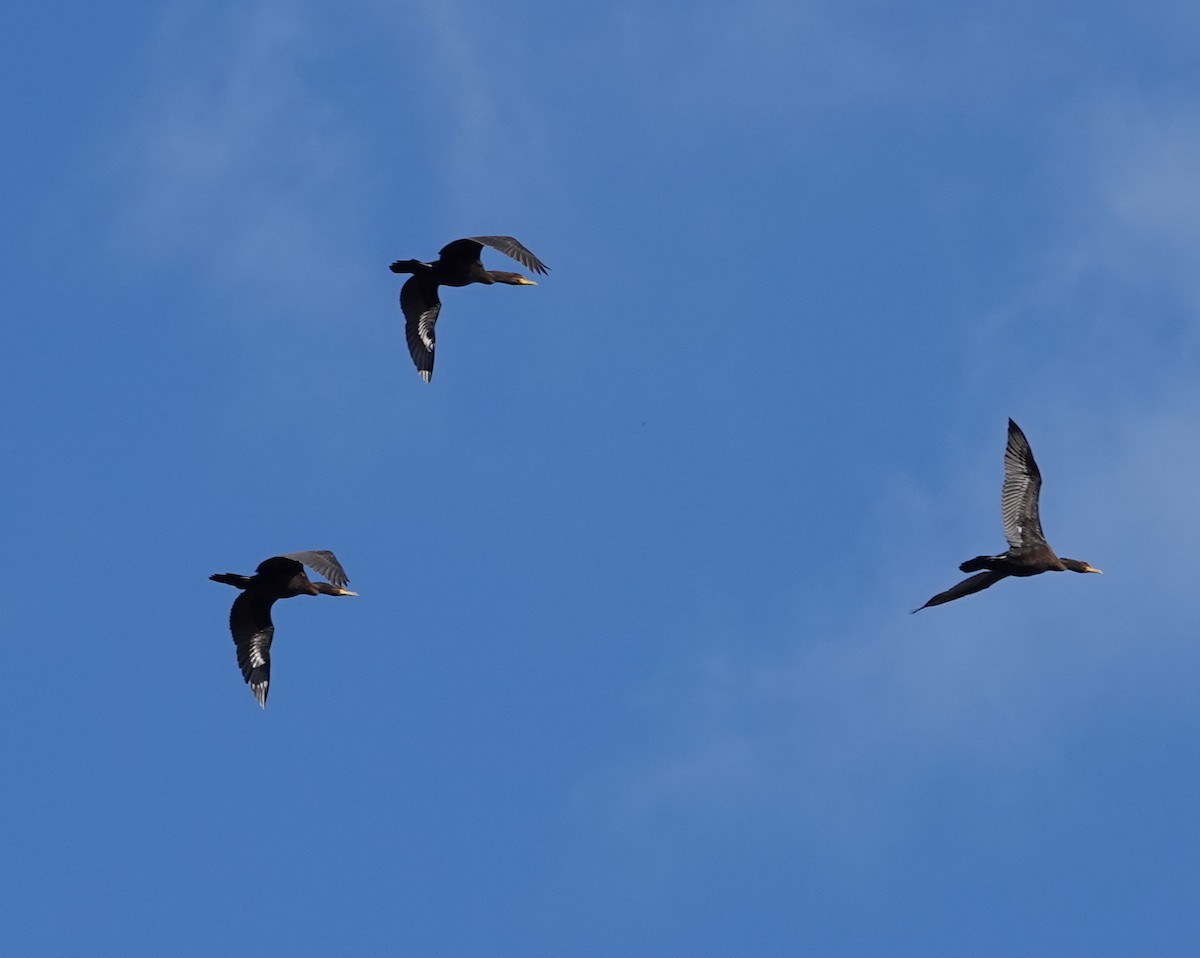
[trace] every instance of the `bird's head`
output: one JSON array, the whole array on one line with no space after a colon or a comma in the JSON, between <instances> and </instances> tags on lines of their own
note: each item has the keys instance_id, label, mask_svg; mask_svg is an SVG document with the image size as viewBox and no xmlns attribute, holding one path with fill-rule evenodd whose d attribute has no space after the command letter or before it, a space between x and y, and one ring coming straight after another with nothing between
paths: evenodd
<instances>
[{"instance_id":1,"label":"bird's head","mask_svg":"<svg viewBox=\"0 0 1200 958\"><path fill-rule=\"evenodd\" d=\"M1102 570L1092 567L1088 563L1078 560L1064 558L1061 560L1066 569L1079 573L1088 573L1103 574Z\"/></svg>"}]
</instances>

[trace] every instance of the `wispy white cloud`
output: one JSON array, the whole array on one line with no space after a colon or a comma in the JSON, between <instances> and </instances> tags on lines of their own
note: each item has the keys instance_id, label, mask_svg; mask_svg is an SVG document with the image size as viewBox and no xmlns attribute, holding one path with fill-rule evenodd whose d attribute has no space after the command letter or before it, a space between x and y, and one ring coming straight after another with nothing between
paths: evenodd
<instances>
[{"instance_id":1,"label":"wispy white cloud","mask_svg":"<svg viewBox=\"0 0 1200 958\"><path fill-rule=\"evenodd\" d=\"M361 220L367 171L361 159L360 143L314 77L312 62L321 46L321 24L301 6L264 0L246 7L210 12L184 4L167 12L148 62L144 101L136 105L113 150L113 167L123 210L115 225L116 240L125 256L157 260L186 260L194 271L263 303L276 303L285 310L322 294L337 297L350 257L354 224Z\"/></svg>"},{"instance_id":2,"label":"wispy white cloud","mask_svg":"<svg viewBox=\"0 0 1200 958\"><path fill-rule=\"evenodd\" d=\"M498 220L509 222L534 203L552 210L561 187L549 158L548 125L531 83L548 81L519 19L488 6L457 0L446 2L425 1L416 17L406 16L401 27L407 36L397 44L404 49L418 48L428 61L422 87L402 93L426 122L421 147L427 154L442 205L441 216L456 229L481 232L512 228L495 225Z\"/></svg>"},{"instance_id":3,"label":"wispy white cloud","mask_svg":"<svg viewBox=\"0 0 1200 958\"><path fill-rule=\"evenodd\" d=\"M671 109L662 118L670 124L681 110L702 115L707 123L727 122L729 115L770 117L777 123L787 119L778 112L781 106L829 108L858 102L890 90L897 77L895 57L870 32L850 27L837 10L824 3L789 3L761 0L740 6L735 14L723 7L695 8L682 17L668 10L656 17L653 10L634 4L616 9L620 29L615 61L649 101ZM667 47L677 55L661 56Z\"/></svg>"},{"instance_id":4,"label":"wispy white cloud","mask_svg":"<svg viewBox=\"0 0 1200 958\"><path fill-rule=\"evenodd\" d=\"M994 451L944 465L945 498L930 491L928 477L883 476L880 498L863 511L866 526L888 517L876 531L883 561L865 569L847 556L847 574L863 584L861 602L832 630L798 616L795 634L771 643L777 652L746 654L739 636L712 637L690 676L656 686L648 708L665 732L655 756L617 769L612 790L617 827L674 842L677 833L733 828L787 830L834 855L875 855L888 847L897 821L926 814L921 802L948 782L986 802L1069 775L1068 752L1121 697L1134 696L1134 711L1194 714L1184 677L1200 666L1194 632L1194 531L1200 523L1200 382L1194 376L1198 285L1194 264L1200 249L1200 113L1172 105L1118 109L1108 100L1074 119L1089 132L1053 161L1076 175L1063 179L1057 227L1028 244L1029 284L995 308L967 362L971 390L986 389L1037 410L1038 422L1025 422L1046 477L1042 520L1056 549L1105 568L1105 578L1064 575L1006 582L961 603L908 616L894 604L906 594L911 607L958 579L954 564L974 553L1003 549L998 510L1003 412L990 425ZM986 501L989 535L937 566L931 553L962 534L945 511L979 507ZM1121 308L1095 313L1108 297L1118 297Z\"/></svg>"},{"instance_id":5,"label":"wispy white cloud","mask_svg":"<svg viewBox=\"0 0 1200 958\"><path fill-rule=\"evenodd\" d=\"M1092 106L1077 129L1084 135L1079 163L1089 189L1079 197L1087 203L1075 216L1081 231L1080 250L1095 270L1104 270L1132 283L1169 281L1194 306L1200 305L1200 279L1194 266L1200 257L1200 112L1192 102L1149 102L1134 96L1106 98Z\"/></svg>"}]
</instances>

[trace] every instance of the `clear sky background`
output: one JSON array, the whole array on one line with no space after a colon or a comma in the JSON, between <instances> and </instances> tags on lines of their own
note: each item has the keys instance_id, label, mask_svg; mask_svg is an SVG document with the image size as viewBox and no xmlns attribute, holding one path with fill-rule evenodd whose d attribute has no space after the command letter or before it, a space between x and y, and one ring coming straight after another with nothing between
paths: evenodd
<instances>
[{"instance_id":1,"label":"clear sky background","mask_svg":"<svg viewBox=\"0 0 1200 958\"><path fill-rule=\"evenodd\" d=\"M9 557L0 684L0 943L10 955L786 956L1184 955L1200 936L1200 661L1195 552L1200 474L1200 9L1193 3L632 2L249 2L24 5L0 31L3 212L4 539ZM421 384L408 358L390 263L474 234L514 234L552 268L538 287L446 290L433 384ZM1007 416L1026 430L1045 478L1041 515L1051 545L1106 572L1019 580L913 617L907 612L960 579L959 561L1004 549L998 496ZM360 599L297 598L278 605L270 706L260 712L238 671L226 622L234 591L206 579L284 551L333 548Z\"/></svg>"}]
</instances>

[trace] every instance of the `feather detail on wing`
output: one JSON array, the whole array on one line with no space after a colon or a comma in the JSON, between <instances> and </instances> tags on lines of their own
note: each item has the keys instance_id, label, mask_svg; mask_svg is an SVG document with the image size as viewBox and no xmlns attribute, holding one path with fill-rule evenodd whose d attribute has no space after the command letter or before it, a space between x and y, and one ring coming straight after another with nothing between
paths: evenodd
<instances>
[{"instance_id":1,"label":"feather detail on wing","mask_svg":"<svg viewBox=\"0 0 1200 958\"><path fill-rule=\"evenodd\" d=\"M425 282L421 276L414 276L403 284L400 294L400 304L406 320L406 338L410 353L419 374L424 381L429 382L433 372L435 340L435 326L441 306L436 286Z\"/></svg>"},{"instance_id":2,"label":"feather detail on wing","mask_svg":"<svg viewBox=\"0 0 1200 958\"><path fill-rule=\"evenodd\" d=\"M455 241L441 250L440 255L446 258L465 258L478 259L484 245L496 250L536 273L544 275L549 269L527 248L512 236L481 236ZM460 244L471 244L472 249Z\"/></svg>"},{"instance_id":3,"label":"feather detail on wing","mask_svg":"<svg viewBox=\"0 0 1200 958\"><path fill-rule=\"evenodd\" d=\"M348 584L348 578L343 568L332 551L326 550L312 550L285 554L285 558L293 559L307 566L334 586L344 589Z\"/></svg>"},{"instance_id":4,"label":"feather detail on wing","mask_svg":"<svg viewBox=\"0 0 1200 958\"><path fill-rule=\"evenodd\" d=\"M1035 545L1045 545L1045 540L1039 518L1039 497L1042 479L1027 439L1016 423L1010 419L1004 462L1005 473L1001 503L1005 536L1011 549L1020 551Z\"/></svg>"},{"instance_id":5,"label":"feather detail on wing","mask_svg":"<svg viewBox=\"0 0 1200 958\"><path fill-rule=\"evenodd\" d=\"M269 688L270 666L269 652L274 632L270 611L275 599L254 592L243 592L233 603L230 618L230 627L236 647L238 664L260 707L265 708Z\"/></svg>"}]
</instances>

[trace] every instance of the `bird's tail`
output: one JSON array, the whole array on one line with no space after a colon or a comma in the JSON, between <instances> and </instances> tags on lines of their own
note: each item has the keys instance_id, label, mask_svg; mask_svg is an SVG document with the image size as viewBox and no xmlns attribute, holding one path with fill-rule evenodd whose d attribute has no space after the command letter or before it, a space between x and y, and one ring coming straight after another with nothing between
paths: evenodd
<instances>
[{"instance_id":1,"label":"bird's tail","mask_svg":"<svg viewBox=\"0 0 1200 958\"><path fill-rule=\"evenodd\" d=\"M991 556L977 556L960 564L960 571L965 572L974 572L991 569L997 557Z\"/></svg>"},{"instance_id":2,"label":"bird's tail","mask_svg":"<svg viewBox=\"0 0 1200 958\"><path fill-rule=\"evenodd\" d=\"M210 576L210 580L233 586L240 589L245 589L246 585L249 581L249 577L241 575L229 573L223 574L214 574Z\"/></svg>"},{"instance_id":3,"label":"bird's tail","mask_svg":"<svg viewBox=\"0 0 1200 958\"><path fill-rule=\"evenodd\" d=\"M427 269L427 265L418 260L412 259L408 260L401 260L391 263L389 268L392 272L400 274L415 274Z\"/></svg>"}]
</instances>

